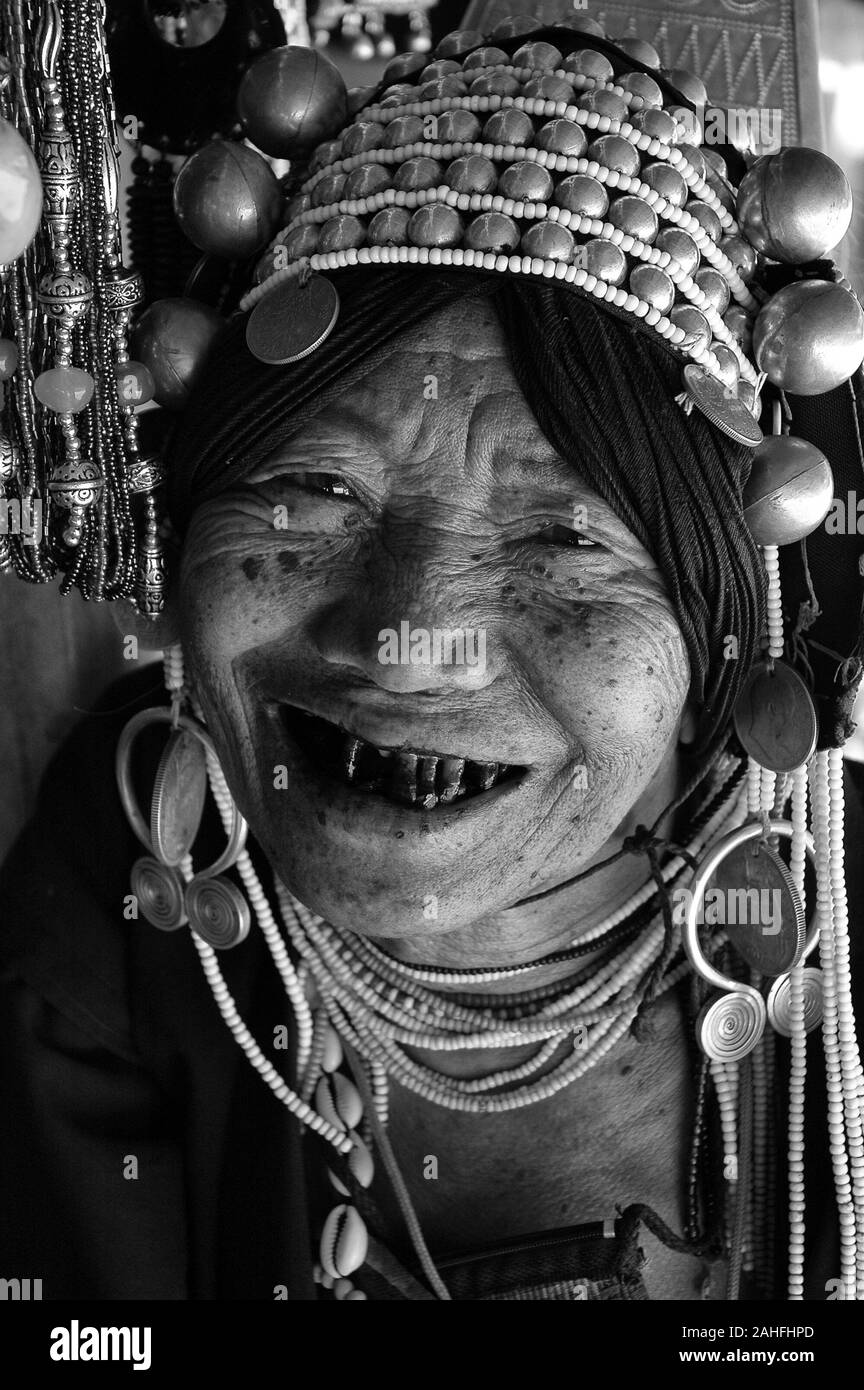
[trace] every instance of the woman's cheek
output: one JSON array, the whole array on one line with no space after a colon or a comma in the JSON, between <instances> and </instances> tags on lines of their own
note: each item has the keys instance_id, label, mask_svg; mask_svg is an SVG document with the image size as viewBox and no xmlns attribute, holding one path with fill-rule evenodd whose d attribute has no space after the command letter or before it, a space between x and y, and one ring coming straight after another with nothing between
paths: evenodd
<instances>
[{"instance_id":1,"label":"woman's cheek","mask_svg":"<svg viewBox=\"0 0 864 1390\"><path fill-rule=\"evenodd\" d=\"M668 601L651 596L626 603L574 601L547 594L544 601L515 602L510 635L520 666L531 673L535 698L571 736L573 744L606 763L629 753L639 764L654 757L658 748L666 746L683 709L689 686L689 671L684 643Z\"/></svg>"},{"instance_id":2,"label":"woman's cheek","mask_svg":"<svg viewBox=\"0 0 864 1390\"><path fill-rule=\"evenodd\" d=\"M232 655L282 635L319 601L323 590L329 587L341 568L350 571L356 566L357 530L341 523L335 536L287 528L264 528L257 517L253 525L248 516L208 515L197 517L184 545L181 572L181 601L188 628L205 635L216 659Z\"/></svg>"}]
</instances>

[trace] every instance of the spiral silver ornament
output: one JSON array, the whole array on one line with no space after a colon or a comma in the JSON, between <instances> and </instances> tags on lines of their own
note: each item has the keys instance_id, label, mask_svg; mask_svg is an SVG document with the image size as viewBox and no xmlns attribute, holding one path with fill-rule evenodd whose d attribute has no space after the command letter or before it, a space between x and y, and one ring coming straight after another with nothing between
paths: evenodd
<instances>
[{"instance_id":1,"label":"spiral silver ornament","mask_svg":"<svg viewBox=\"0 0 864 1390\"><path fill-rule=\"evenodd\" d=\"M697 1040L703 1053L713 1060L730 1062L740 1060L753 1050L761 1038L766 1023L766 1006L756 990L745 987L724 994L705 1006L700 1013L696 1027Z\"/></svg>"},{"instance_id":2,"label":"spiral silver ornament","mask_svg":"<svg viewBox=\"0 0 864 1390\"><path fill-rule=\"evenodd\" d=\"M185 902L190 928L216 950L230 949L244 940L250 929L250 910L247 901L234 883L224 877L203 877L197 876L187 885Z\"/></svg>"},{"instance_id":3,"label":"spiral silver ornament","mask_svg":"<svg viewBox=\"0 0 864 1390\"><path fill-rule=\"evenodd\" d=\"M135 861L131 870L130 885L142 914L150 924L163 931L175 931L188 921L184 904L184 886L182 878L176 870L147 855Z\"/></svg>"},{"instance_id":4,"label":"spiral silver ornament","mask_svg":"<svg viewBox=\"0 0 864 1390\"><path fill-rule=\"evenodd\" d=\"M792 1035L790 1010L791 994L790 974L781 975L773 984L766 1000L768 1018L775 1032L787 1037ZM803 971L804 1025L805 1034L811 1032L821 1024L823 1015L822 970L807 966Z\"/></svg>"}]
</instances>

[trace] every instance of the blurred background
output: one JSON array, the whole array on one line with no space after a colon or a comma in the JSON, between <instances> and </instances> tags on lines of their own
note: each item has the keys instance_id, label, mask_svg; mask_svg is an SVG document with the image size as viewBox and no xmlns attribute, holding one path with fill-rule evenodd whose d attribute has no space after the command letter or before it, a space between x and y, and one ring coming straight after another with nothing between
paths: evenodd
<instances>
[{"instance_id":1,"label":"blurred background","mask_svg":"<svg viewBox=\"0 0 864 1390\"><path fill-rule=\"evenodd\" d=\"M234 6L252 15L278 16L290 42L318 42L343 71L348 87L374 85L392 53L431 44L456 27L488 28L506 13L530 11L551 22L576 10L594 17L616 38L631 33L656 43L666 66L690 67L705 79L713 101L784 108L784 143L818 144L842 166L851 182L859 209L850 232L836 256L858 292L864 291L864 0L675 0L637 5L593 4L554 0L535 5L526 0L476 0L466 9L462 1L384 0L384 4L347 5L338 0L303 5L290 0L109 0L108 11L119 27L130 22L131 9L148 5L163 42L178 47L212 42ZM106 686L131 668L124 656L123 623L118 627L106 605L85 605L76 592L61 600L54 586L31 587L8 575L0 577L0 859L29 814L48 759L82 712L88 710ZM135 157L143 164L141 146L124 145L126 183L131 191L179 163L172 147L167 156L152 149L147 173L132 173ZM126 260L146 258L148 245L139 228L134 258L128 245ZM852 751L864 759L864 732ZM138 661L157 659L141 650ZM117 109L122 116L129 108L120 100Z\"/></svg>"}]
</instances>

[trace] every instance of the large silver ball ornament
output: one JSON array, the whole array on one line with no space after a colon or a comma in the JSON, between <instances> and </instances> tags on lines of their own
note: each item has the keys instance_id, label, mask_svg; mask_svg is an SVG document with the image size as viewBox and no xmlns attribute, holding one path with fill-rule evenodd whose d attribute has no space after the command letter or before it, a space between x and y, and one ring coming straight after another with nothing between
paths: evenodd
<instances>
[{"instance_id":1,"label":"large silver ball ornament","mask_svg":"<svg viewBox=\"0 0 864 1390\"><path fill-rule=\"evenodd\" d=\"M809 396L825 393L848 379L864 361L864 312L854 295L839 285L820 280L802 280L786 286L771 298L758 315L753 330L753 353L757 364L773 384L793 394Z\"/></svg>"},{"instance_id":2,"label":"large silver ball ornament","mask_svg":"<svg viewBox=\"0 0 864 1390\"><path fill-rule=\"evenodd\" d=\"M270 166L264 158L244 144L231 141L218 140L205 145L188 159L179 172L174 187L174 209L182 231L194 245L206 253L232 261L245 259L259 251L272 239L284 212L284 194Z\"/></svg>"},{"instance_id":3,"label":"large silver ball ornament","mask_svg":"<svg viewBox=\"0 0 864 1390\"><path fill-rule=\"evenodd\" d=\"M158 404L170 409L180 409L185 405L190 391L203 367L216 337L224 323L216 309L192 299L170 298L156 301L145 311L135 326L132 342L135 355L151 372L155 385L154 398Z\"/></svg>"},{"instance_id":4,"label":"large silver ball ornament","mask_svg":"<svg viewBox=\"0 0 864 1390\"><path fill-rule=\"evenodd\" d=\"M840 167L823 152L807 148L785 147L758 159L741 180L737 200L737 218L743 233L756 248L775 260L794 265L803 264L821 257L837 245L848 229L852 213L852 197L849 182Z\"/></svg>"},{"instance_id":5,"label":"large silver ball ornament","mask_svg":"<svg viewBox=\"0 0 864 1390\"><path fill-rule=\"evenodd\" d=\"M43 188L38 165L31 149L14 125L5 120L0 120L0 172L6 192L0 204L0 264L11 263L23 254L35 237L40 225L43 207Z\"/></svg>"},{"instance_id":6,"label":"large silver ball ornament","mask_svg":"<svg viewBox=\"0 0 864 1390\"><path fill-rule=\"evenodd\" d=\"M761 546L792 544L811 534L822 522L831 508L834 488L832 472L827 460L815 445L794 436L770 435L754 450L750 476L743 491L744 517L753 539Z\"/></svg>"},{"instance_id":7,"label":"large silver ball ornament","mask_svg":"<svg viewBox=\"0 0 864 1390\"><path fill-rule=\"evenodd\" d=\"M347 122L347 88L337 66L316 49L291 45L270 50L251 65L242 78L237 95L237 112L245 132L259 149L274 157L295 158L304 155L324 140L336 134Z\"/></svg>"}]
</instances>

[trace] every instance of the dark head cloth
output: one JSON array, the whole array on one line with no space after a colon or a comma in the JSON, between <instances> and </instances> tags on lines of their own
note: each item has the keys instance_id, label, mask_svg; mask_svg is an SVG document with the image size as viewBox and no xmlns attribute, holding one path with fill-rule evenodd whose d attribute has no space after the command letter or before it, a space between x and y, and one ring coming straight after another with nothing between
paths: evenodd
<instances>
[{"instance_id":1,"label":"dark head cloth","mask_svg":"<svg viewBox=\"0 0 864 1390\"><path fill-rule=\"evenodd\" d=\"M371 356L434 313L466 294L489 296L502 324L516 378L548 441L607 502L655 558L668 586L689 655L693 698L703 707L699 746L707 750L727 728L734 700L757 653L765 615L765 579L761 556L744 523L741 495L753 455L711 426L697 410L687 415L673 400L681 388L681 365L660 342L557 284L524 283L515 277L408 267L343 270L335 278L343 307L331 337L311 356L287 367L263 366L245 348L246 315L236 317L227 326L176 429L168 458L170 506L175 525L183 532L194 507L240 481L302 426L304 417L364 375Z\"/></svg>"}]
</instances>

